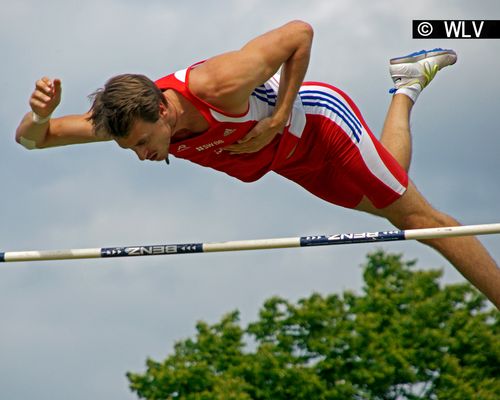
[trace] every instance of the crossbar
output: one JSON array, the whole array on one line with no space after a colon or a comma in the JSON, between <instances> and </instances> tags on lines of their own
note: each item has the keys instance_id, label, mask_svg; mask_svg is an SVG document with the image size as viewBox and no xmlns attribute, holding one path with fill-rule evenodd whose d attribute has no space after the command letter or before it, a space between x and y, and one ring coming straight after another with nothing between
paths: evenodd
<instances>
[{"instance_id":1,"label":"crossbar","mask_svg":"<svg viewBox=\"0 0 500 400\"><path fill-rule=\"evenodd\" d=\"M262 250L283 248L304 247L364 243L371 243L406 240L417 240L437 238L496 234L500 233L500 222L491 224L474 225L434 228L353 233L342 233L330 235L307 236L286 238L263 239L205 243L165 244L78 249L23 251L0 252L0 262L42 261L49 260L66 260L98 258L132 257L139 256L166 255L251 250Z\"/></svg>"}]
</instances>

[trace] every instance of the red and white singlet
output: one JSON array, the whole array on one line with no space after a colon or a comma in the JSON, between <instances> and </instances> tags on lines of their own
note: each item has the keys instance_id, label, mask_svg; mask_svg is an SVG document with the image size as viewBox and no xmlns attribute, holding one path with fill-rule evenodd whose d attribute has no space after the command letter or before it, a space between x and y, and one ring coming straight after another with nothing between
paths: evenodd
<instances>
[{"instance_id":1,"label":"red and white singlet","mask_svg":"<svg viewBox=\"0 0 500 400\"><path fill-rule=\"evenodd\" d=\"M194 105L209 123L209 129L202 134L170 145L170 154L226 173L242 181L251 182L260 178L269 171L273 171L297 183L315 195L331 203L350 208L355 207L365 195L376 207L383 208L395 201L405 192L408 182L407 174L371 132L353 101L342 91L330 85L317 82L305 82L301 87L286 128L268 145L257 153L234 155L222 149L243 138L259 120L272 115L276 102L280 76L275 76L254 90L249 99L249 106L246 113L239 115L228 114L212 106L196 96L189 89L189 73L196 65L157 80L156 85L162 90L173 89Z\"/></svg>"}]
</instances>

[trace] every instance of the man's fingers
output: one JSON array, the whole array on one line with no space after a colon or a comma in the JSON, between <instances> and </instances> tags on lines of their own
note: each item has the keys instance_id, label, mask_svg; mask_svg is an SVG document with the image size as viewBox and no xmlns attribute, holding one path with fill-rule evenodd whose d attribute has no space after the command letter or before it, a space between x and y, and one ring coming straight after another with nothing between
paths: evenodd
<instances>
[{"instance_id":1,"label":"man's fingers","mask_svg":"<svg viewBox=\"0 0 500 400\"><path fill-rule=\"evenodd\" d=\"M35 86L35 90L32 95L32 97L42 101L47 102L54 101L58 103L60 101L61 91L61 79L54 79L53 81L46 77L44 77L36 81Z\"/></svg>"},{"instance_id":2,"label":"man's fingers","mask_svg":"<svg viewBox=\"0 0 500 400\"><path fill-rule=\"evenodd\" d=\"M36 99L42 102L47 103L52 99L52 97L38 90L34 91L31 98Z\"/></svg>"},{"instance_id":3,"label":"man's fingers","mask_svg":"<svg viewBox=\"0 0 500 400\"><path fill-rule=\"evenodd\" d=\"M236 142L239 143L245 143L249 142L249 141L254 139L258 136L258 132L255 131L255 130L251 130L246 136Z\"/></svg>"},{"instance_id":4,"label":"man's fingers","mask_svg":"<svg viewBox=\"0 0 500 400\"><path fill-rule=\"evenodd\" d=\"M247 151L247 147L246 146L236 145L232 145L230 146L224 147L224 150L227 151L234 153L242 153Z\"/></svg>"},{"instance_id":5,"label":"man's fingers","mask_svg":"<svg viewBox=\"0 0 500 400\"><path fill-rule=\"evenodd\" d=\"M44 77L37 81L35 85L36 89L48 95L59 95L61 92L61 80L56 78L52 82L48 77Z\"/></svg>"},{"instance_id":6,"label":"man's fingers","mask_svg":"<svg viewBox=\"0 0 500 400\"><path fill-rule=\"evenodd\" d=\"M243 142L240 140L236 142L237 143L225 147L225 149L246 149L251 148L258 144L257 138L249 138L249 139Z\"/></svg>"},{"instance_id":7,"label":"man's fingers","mask_svg":"<svg viewBox=\"0 0 500 400\"><path fill-rule=\"evenodd\" d=\"M61 80L56 78L53 83L54 83L54 91L56 95L60 95L62 90L61 85Z\"/></svg>"},{"instance_id":8,"label":"man's fingers","mask_svg":"<svg viewBox=\"0 0 500 400\"><path fill-rule=\"evenodd\" d=\"M223 148L223 150L228 151L236 151L240 148L239 147L238 145L229 145L231 146L227 146Z\"/></svg>"},{"instance_id":9,"label":"man's fingers","mask_svg":"<svg viewBox=\"0 0 500 400\"><path fill-rule=\"evenodd\" d=\"M32 109L36 108L40 108L41 109L47 106L46 105L44 102L32 98L30 101L30 105Z\"/></svg>"},{"instance_id":10,"label":"man's fingers","mask_svg":"<svg viewBox=\"0 0 500 400\"><path fill-rule=\"evenodd\" d=\"M249 149L238 149L231 151L230 152L231 155L245 154L249 154L258 152L259 150L260 149L251 148Z\"/></svg>"},{"instance_id":11,"label":"man's fingers","mask_svg":"<svg viewBox=\"0 0 500 400\"><path fill-rule=\"evenodd\" d=\"M47 77L43 77L35 82L35 89L30 98L29 104L33 112L43 117L50 115L59 104L61 96L61 83L60 79L56 79L52 80Z\"/></svg>"},{"instance_id":12,"label":"man's fingers","mask_svg":"<svg viewBox=\"0 0 500 400\"><path fill-rule=\"evenodd\" d=\"M228 151L232 154L254 153L259 151L272 142L272 141L278 132L275 131L275 128L270 126L270 119L266 118L258 122L251 131L247 133L244 137L231 145L224 147L223 150Z\"/></svg>"},{"instance_id":13,"label":"man's fingers","mask_svg":"<svg viewBox=\"0 0 500 400\"><path fill-rule=\"evenodd\" d=\"M251 141L253 142L249 142L242 144L236 144L224 147L224 151L228 151L232 154L236 154L253 153L258 151L262 148L262 144L259 142Z\"/></svg>"},{"instance_id":14,"label":"man's fingers","mask_svg":"<svg viewBox=\"0 0 500 400\"><path fill-rule=\"evenodd\" d=\"M47 78L44 77L36 82L35 86L37 90L38 90L49 95L52 94L52 85L51 81Z\"/></svg>"}]
</instances>

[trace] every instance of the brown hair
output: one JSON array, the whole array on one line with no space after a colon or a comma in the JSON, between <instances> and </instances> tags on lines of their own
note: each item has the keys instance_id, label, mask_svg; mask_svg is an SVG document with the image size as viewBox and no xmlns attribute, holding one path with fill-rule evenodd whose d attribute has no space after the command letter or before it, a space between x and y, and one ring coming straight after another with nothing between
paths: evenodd
<instances>
[{"instance_id":1,"label":"brown hair","mask_svg":"<svg viewBox=\"0 0 500 400\"><path fill-rule=\"evenodd\" d=\"M133 124L138 118L148 122L156 122L159 117L159 106L162 101L166 106L166 101L161 90L150 79L143 75L131 74L123 74L113 77L108 80L103 88L96 91L89 96L93 101L90 111L90 117L87 119L91 122L96 133L103 132L115 137L127 137Z\"/></svg>"}]
</instances>

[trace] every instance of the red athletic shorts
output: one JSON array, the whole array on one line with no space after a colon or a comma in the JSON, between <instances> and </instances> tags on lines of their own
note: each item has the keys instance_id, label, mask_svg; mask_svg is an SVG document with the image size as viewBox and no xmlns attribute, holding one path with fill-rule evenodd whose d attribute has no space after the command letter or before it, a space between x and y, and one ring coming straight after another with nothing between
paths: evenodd
<instances>
[{"instance_id":1,"label":"red athletic shorts","mask_svg":"<svg viewBox=\"0 0 500 400\"><path fill-rule=\"evenodd\" d=\"M408 176L399 164L374 136L365 122L357 106L344 92L332 86L323 83L309 82L303 85L299 93L306 113L306 122L304 130L298 139L289 132L285 131L282 141L297 144L289 159L282 155L273 166L273 171L297 183L315 195L331 203L350 208L356 207L365 195L377 208L384 208L402 196L408 186Z\"/></svg>"}]
</instances>

